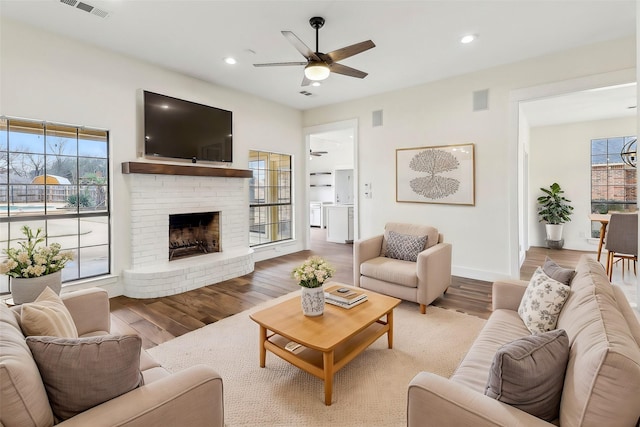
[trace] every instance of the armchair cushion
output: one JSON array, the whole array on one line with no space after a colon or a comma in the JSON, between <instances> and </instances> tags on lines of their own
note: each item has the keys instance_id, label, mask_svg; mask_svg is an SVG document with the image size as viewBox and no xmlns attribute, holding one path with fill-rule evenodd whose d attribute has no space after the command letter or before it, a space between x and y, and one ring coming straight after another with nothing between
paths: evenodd
<instances>
[{"instance_id":1,"label":"armchair cushion","mask_svg":"<svg viewBox=\"0 0 640 427\"><path fill-rule=\"evenodd\" d=\"M130 391L143 384L143 378L140 369L141 338L135 335L119 336L108 336L71 339L51 337L27 337L26 342L32 353L41 375L54 414L61 420L70 418L86 410Z\"/></svg>"},{"instance_id":2,"label":"armchair cushion","mask_svg":"<svg viewBox=\"0 0 640 427\"><path fill-rule=\"evenodd\" d=\"M416 262L419 253L424 249L428 239L428 236L420 236L400 234L389 230L387 242L387 250L386 257L407 261Z\"/></svg>"},{"instance_id":3,"label":"armchair cushion","mask_svg":"<svg viewBox=\"0 0 640 427\"><path fill-rule=\"evenodd\" d=\"M516 407L522 410L547 421L552 421L558 417L566 367L569 356L569 341L566 332L560 328L543 334L527 336L505 344L498 350L493 359L486 388L485 395Z\"/></svg>"},{"instance_id":4,"label":"armchair cushion","mask_svg":"<svg viewBox=\"0 0 640 427\"><path fill-rule=\"evenodd\" d=\"M50 336L68 338L78 338L78 333L73 318L60 298L54 291L47 287L44 290L33 303L26 303L21 306L20 324L25 336Z\"/></svg>"},{"instance_id":5,"label":"armchair cushion","mask_svg":"<svg viewBox=\"0 0 640 427\"><path fill-rule=\"evenodd\" d=\"M416 288L418 284L418 280L416 272L416 263L407 261L397 260L385 257L377 257L364 262L360 266L360 272L363 276L412 288Z\"/></svg>"}]
</instances>

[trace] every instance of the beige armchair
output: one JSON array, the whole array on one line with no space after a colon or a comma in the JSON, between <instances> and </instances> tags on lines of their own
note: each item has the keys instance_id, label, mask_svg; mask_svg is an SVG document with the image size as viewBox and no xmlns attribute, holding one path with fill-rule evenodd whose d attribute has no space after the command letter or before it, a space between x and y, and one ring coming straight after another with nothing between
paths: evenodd
<instances>
[{"instance_id":1,"label":"beige armchair","mask_svg":"<svg viewBox=\"0 0 640 427\"><path fill-rule=\"evenodd\" d=\"M445 292L451 282L451 260L452 248L451 244L443 242L443 237L436 228L430 226L398 223L387 223L383 234L354 242L354 285L405 300L420 303L420 312L424 314L428 305Z\"/></svg>"}]
</instances>

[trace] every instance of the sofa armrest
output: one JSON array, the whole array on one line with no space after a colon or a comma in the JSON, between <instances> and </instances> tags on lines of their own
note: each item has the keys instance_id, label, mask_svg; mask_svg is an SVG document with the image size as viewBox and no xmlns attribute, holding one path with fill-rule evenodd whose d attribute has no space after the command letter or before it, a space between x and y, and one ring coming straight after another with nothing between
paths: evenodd
<instances>
[{"instance_id":1,"label":"sofa armrest","mask_svg":"<svg viewBox=\"0 0 640 427\"><path fill-rule=\"evenodd\" d=\"M466 426L483 427L487 426L522 427L550 426L554 425L532 415L472 390L464 386L429 372L419 372L410 383L408 391L407 427L426 426L424 425L450 427Z\"/></svg>"},{"instance_id":2,"label":"sofa armrest","mask_svg":"<svg viewBox=\"0 0 640 427\"><path fill-rule=\"evenodd\" d=\"M110 310L108 294L106 290L99 288L89 288L60 295L62 300L69 311L75 323L79 336L96 332L110 332Z\"/></svg>"},{"instance_id":3,"label":"sofa armrest","mask_svg":"<svg viewBox=\"0 0 640 427\"><path fill-rule=\"evenodd\" d=\"M417 303L428 305L442 294L450 286L451 282L452 246L450 243L439 243L418 254L416 267L418 280Z\"/></svg>"},{"instance_id":4,"label":"sofa armrest","mask_svg":"<svg viewBox=\"0 0 640 427\"><path fill-rule=\"evenodd\" d=\"M176 427L182 426L197 427L224 427L223 398L223 386L221 377L210 367L203 365L197 365L143 386L88 410L59 424L60 427L89 426L119 426L140 427L153 426Z\"/></svg>"},{"instance_id":5,"label":"sofa armrest","mask_svg":"<svg viewBox=\"0 0 640 427\"><path fill-rule=\"evenodd\" d=\"M382 245L383 235L379 235L355 241L353 245L354 261L353 267L354 279L353 285L359 287L360 285L360 265L366 261L380 256Z\"/></svg>"},{"instance_id":6,"label":"sofa armrest","mask_svg":"<svg viewBox=\"0 0 640 427\"><path fill-rule=\"evenodd\" d=\"M492 310L494 311L498 309L505 309L517 311L527 286L529 282L518 280L505 280L494 282L492 286Z\"/></svg>"}]
</instances>

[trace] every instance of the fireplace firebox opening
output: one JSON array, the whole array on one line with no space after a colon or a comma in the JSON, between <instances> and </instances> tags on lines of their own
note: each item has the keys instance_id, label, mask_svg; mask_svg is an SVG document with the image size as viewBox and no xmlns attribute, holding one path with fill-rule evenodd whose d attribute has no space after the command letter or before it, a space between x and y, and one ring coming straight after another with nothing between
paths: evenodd
<instances>
[{"instance_id":1,"label":"fireplace firebox opening","mask_svg":"<svg viewBox=\"0 0 640 427\"><path fill-rule=\"evenodd\" d=\"M220 212L206 212L204 213L193 213L169 215L169 259L170 261L182 258L216 252L220 252L220 233L219 220Z\"/></svg>"}]
</instances>

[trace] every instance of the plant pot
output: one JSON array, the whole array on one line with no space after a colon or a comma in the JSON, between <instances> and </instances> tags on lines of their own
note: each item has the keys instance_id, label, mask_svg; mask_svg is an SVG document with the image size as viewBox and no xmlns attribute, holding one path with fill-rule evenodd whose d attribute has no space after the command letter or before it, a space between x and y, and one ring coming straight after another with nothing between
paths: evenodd
<instances>
[{"instance_id":1,"label":"plant pot","mask_svg":"<svg viewBox=\"0 0 640 427\"><path fill-rule=\"evenodd\" d=\"M301 303L303 314L310 317L321 316L324 310L324 290L322 286L314 288L310 288L302 287L301 294Z\"/></svg>"},{"instance_id":2,"label":"plant pot","mask_svg":"<svg viewBox=\"0 0 640 427\"><path fill-rule=\"evenodd\" d=\"M546 224L545 226L546 230L547 240L554 241L558 241L562 240L563 226L563 224Z\"/></svg>"},{"instance_id":3,"label":"plant pot","mask_svg":"<svg viewBox=\"0 0 640 427\"><path fill-rule=\"evenodd\" d=\"M50 288L59 295L61 290L62 270L51 274L33 278L16 278L10 277L10 288L14 304L21 304L35 301L46 287Z\"/></svg>"}]
</instances>

